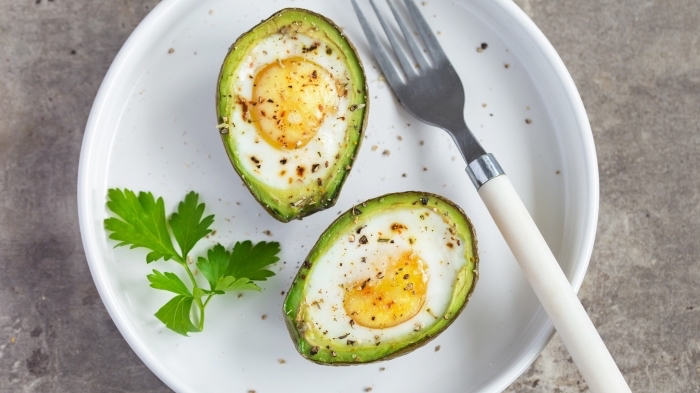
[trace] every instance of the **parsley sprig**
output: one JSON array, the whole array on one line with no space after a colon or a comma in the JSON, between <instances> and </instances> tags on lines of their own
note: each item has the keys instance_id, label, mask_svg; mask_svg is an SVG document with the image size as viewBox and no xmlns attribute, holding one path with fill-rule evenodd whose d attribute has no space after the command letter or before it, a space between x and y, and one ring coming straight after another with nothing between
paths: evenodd
<instances>
[{"instance_id":1,"label":"parsley sprig","mask_svg":"<svg viewBox=\"0 0 700 393\"><path fill-rule=\"evenodd\" d=\"M207 281L209 289L203 288L198 284L190 267L190 253L198 242L212 232L210 228L214 221L214 215L204 216L205 204L199 202L199 195L194 192L188 193L168 220L163 199L154 197L150 192L135 193L127 189L109 189L107 207L115 216L105 219L105 229L111 232L108 238L120 242L114 247L129 246L133 249L141 247L150 250L146 256L146 263L162 260L172 260L183 267L189 278L192 290L174 273L155 270L147 276L152 288L171 292L176 295L156 312L155 316L170 329L185 336L189 333L202 331L204 326L204 312L207 305L215 295L221 295L232 291L249 290L262 291L254 281L264 281L275 274L265 268L278 261L279 243L263 241L255 244L248 240L236 243L230 251L218 243L207 251L206 256L197 257L196 266ZM193 303L199 312L196 325L192 319ZM177 248L173 242L174 237Z\"/></svg>"}]
</instances>

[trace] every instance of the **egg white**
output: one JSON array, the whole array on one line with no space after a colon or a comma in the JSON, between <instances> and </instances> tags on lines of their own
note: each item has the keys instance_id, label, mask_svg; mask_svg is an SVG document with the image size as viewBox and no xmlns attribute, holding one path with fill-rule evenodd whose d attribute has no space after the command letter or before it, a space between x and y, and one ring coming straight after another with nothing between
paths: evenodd
<instances>
[{"instance_id":1,"label":"egg white","mask_svg":"<svg viewBox=\"0 0 700 393\"><path fill-rule=\"evenodd\" d=\"M447 222L441 215L428 208L417 208L408 210L390 210L374 215L358 235L354 227L348 232L338 236L337 240L321 258L314 262L314 268L308 279L305 302L308 318L314 325L309 327L329 339L340 338L355 341L355 345L367 345L399 338L429 326L444 315L450 302L458 273L467 262L464 257L466 241L458 235L453 235ZM419 312L410 319L393 327L383 328L369 328L350 323L351 318L346 313L343 303L346 288L359 281L376 277L377 272L383 271L392 256L397 257L407 251L412 251L427 264L429 273L425 303ZM390 230L392 223L403 223L407 228L399 234ZM394 242L378 242L378 233ZM367 244L360 244L359 239L362 234L368 238ZM362 257L366 258L364 263L360 261ZM452 242L452 248L446 245Z\"/></svg>"},{"instance_id":2,"label":"egg white","mask_svg":"<svg viewBox=\"0 0 700 393\"><path fill-rule=\"evenodd\" d=\"M314 138L301 148L289 150L280 150L270 145L259 134L255 124L245 121L241 105L235 105L230 120L234 125L228 129L235 141L235 148L244 169L266 185L280 189L289 187L289 175L280 175L280 170L287 169L288 174L298 166L309 168L318 163L317 169L313 174L293 181L295 186L302 186L326 177L333 168L336 155L340 153L346 143L347 116L349 104L349 98L345 95L340 98L336 114L327 114ZM258 72L269 64L292 57L302 57L323 67L328 71L339 86L350 85L350 72L339 50L333 50L330 55L326 53L326 43L322 43L316 51L304 51L320 40L298 33L282 35L278 33L267 36L259 41L235 71L235 93L245 101L252 101L254 80ZM287 160L285 165L279 164L282 159ZM258 162L254 162L250 157L255 157Z\"/></svg>"}]
</instances>

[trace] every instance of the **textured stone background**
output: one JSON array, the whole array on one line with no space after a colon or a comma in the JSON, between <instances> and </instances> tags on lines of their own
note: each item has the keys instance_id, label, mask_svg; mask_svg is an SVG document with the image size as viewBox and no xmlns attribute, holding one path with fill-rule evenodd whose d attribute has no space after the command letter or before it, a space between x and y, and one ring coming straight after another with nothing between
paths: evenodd
<instances>
[{"instance_id":1,"label":"textured stone background","mask_svg":"<svg viewBox=\"0 0 700 393\"><path fill-rule=\"evenodd\" d=\"M700 170L700 14L698 0L639 1L635 0L554 1L516 0L552 42L572 74L590 116L600 164L601 205L597 240L590 267L579 296L635 392L700 392ZM93 98L112 59L135 26L157 4L157 0L0 0L0 392L164 392L169 391L136 357L113 325L96 291L83 254L77 220L76 193L77 166L83 131ZM509 392L582 392L588 390L556 335L540 358L510 387Z\"/></svg>"}]
</instances>

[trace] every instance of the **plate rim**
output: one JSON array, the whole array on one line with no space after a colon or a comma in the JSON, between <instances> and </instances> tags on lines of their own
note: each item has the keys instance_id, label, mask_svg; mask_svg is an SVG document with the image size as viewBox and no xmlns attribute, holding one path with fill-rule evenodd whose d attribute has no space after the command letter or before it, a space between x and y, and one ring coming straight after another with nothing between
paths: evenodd
<instances>
[{"instance_id":1,"label":"plate rim","mask_svg":"<svg viewBox=\"0 0 700 393\"><path fill-rule=\"evenodd\" d=\"M83 138L79 160L77 191L77 197L80 233L90 272L101 299L113 322L131 349L146 366L166 385L174 391L187 391L186 386L181 380L158 361L154 354L138 341L138 336L126 321L126 317L118 306L117 302L110 290L106 288L105 271L94 261L98 258L96 235L89 229L91 225L88 219L92 215L89 208L90 197L88 184L91 170L86 163L92 154L97 134L96 130L103 112L109 100L111 91L115 89L120 70L126 66L130 57L150 30L175 7L189 0L164 0L154 7L135 28L124 43L111 63L99 88L88 117Z\"/></svg>"}]
</instances>

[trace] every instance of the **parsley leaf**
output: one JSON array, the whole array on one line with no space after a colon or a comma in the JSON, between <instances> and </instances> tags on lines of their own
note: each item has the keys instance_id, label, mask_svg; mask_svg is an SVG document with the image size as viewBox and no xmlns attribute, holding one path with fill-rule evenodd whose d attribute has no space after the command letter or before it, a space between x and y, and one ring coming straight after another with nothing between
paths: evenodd
<instances>
[{"instance_id":1,"label":"parsley leaf","mask_svg":"<svg viewBox=\"0 0 700 393\"><path fill-rule=\"evenodd\" d=\"M280 252L280 244L277 242L268 242L262 241L253 246L251 241L248 240L236 243L231 254L229 266L224 276L245 277L253 281L264 281L269 277L274 276L274 273L263 268L280 260L276 255Z\"/></svg>"},{"instance_id":2,"label":"parsley leaf","mask_svg":"<svg viewBox=\"0 0 700 393\"><path fill-rule=\"evenodd\" d=\"M191 192L186 195L184 202L180 202L177 212L172 215L169 223L174 235L183 255L188 255L196 243L213 231L208 227L214 222L214 216L210 215L202 219L203 213L205 208L205 204L198 204L198 194Z\"/></svg>"},{"instance_id":3,"label":"parsley leaf","mask_svg":"<svg viewBox=\"0 0 700 393\"><path fill-rule=\"evenodd\" d=\"M207 252L208 259L201 257L198 258L197 266L209 283L212 291L218 290L217 283L223 276L229 264L230 254L222 245L218 244Z\"/></svg>"},{"instance_id":4,"label":"parsley leaf","mask_svg":"<svg viewBox=\"0 0 700 393\"><path fill-rule=\"evenodd\" d=\"M193 290L193 297L194 297L196 301L200 301L202 297L207 296L205 295L210 294L211 296L212 292L211 291L207 291L199 287L195 287Z\"/></svg>"},{"instance_id":5,"label":"parsley leaf","mask_svg":"<svg viewBox=\"0 0 700 393\"><path fill-rule=\"evenodd\" d=\"M166 260L173 258L178 259L179 257L173 246L166 224L164 203L162 198L155 199L151 193L140 192L137 198L135 193L129 190L109 189L107 207L120 218L112 217L105 220L105 228L113 233L108 238L121 242L114 247L131 245L131 248L143 247L152 250L147 256L147 264L162 258Z\"/></svg>"},{"instance_id":6,"label":"parsley leaf","mask_svg":"<svg viewBox=\"0 0 700 393\"><path fill-rule=\"evenodd\" d=\"M247 278L242 278L236 279L232 276L227 276L221 278L217 283L217 290L222 291L227 291L250 290L261 291L262 289L257 285L251 281Z\"/></svg>"},{"instance_id":7,"label":"parsley leaf","mask_svg":"<svg viewBox=\"0 0 700 393\"><path fill-rule=\"evenodd\" d=\"M189 290L181 279L173 273L168 272L162 273L154 269L153 274L149 274L147 277L151 284L150 286L154 288L168 291L185 296L192 296Z\"/></svg>"},{"instance_id":8,"label":"parsley leaf","mask_svg":"<svg viewBox=\"0 0 700 393\"><path fill-rule=\"evenodd\" d=\"M155 316L170 329L182 335L187 336L187 333L201 331L192 322L190 318L191 309L194 298L191 296L177 295L156 312Z\"/></svg>"}]
</instances>

